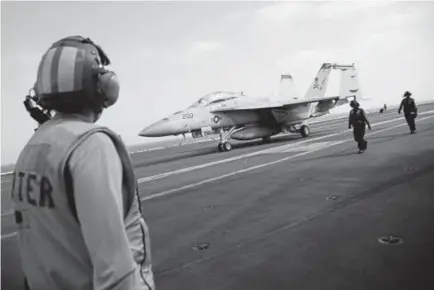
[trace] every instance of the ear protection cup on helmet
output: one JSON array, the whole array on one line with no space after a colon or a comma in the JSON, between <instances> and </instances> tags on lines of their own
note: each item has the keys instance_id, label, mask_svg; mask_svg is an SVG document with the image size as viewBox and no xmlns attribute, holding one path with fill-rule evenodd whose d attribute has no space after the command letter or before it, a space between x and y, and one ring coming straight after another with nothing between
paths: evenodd
<instances>
[{"instance_id":1,"label":"ear protection cup on helmet","mask_svg":"<svg viewBox=\"0 0 434 290\"><path fill-rule=\"evenodd\" d=\"M117 101L119 94L119 83L116 74L104 67L110 65L110 60L100 46L96 45L91 39L78 36L69 36L54 43L44 55L40 63L38 71L38 77L35 86L35 91L42 107L50 109L61 106L86 106L90 105L96 110L109 107Z\"/></svg>"},{"instance_id":2,"label":"ear protection cup on helmet","mask_svg":"<svg viewBox=\"0 0 434 290\"><path fill-rule=\"evenodd\" d=\"M98 75L97 86L97 92L100 97L102 102L102 106L105 108L112 106L118 99L120 87L117 76L114 72L110 71L105 71Z\"/></svg>"}]
</instances>

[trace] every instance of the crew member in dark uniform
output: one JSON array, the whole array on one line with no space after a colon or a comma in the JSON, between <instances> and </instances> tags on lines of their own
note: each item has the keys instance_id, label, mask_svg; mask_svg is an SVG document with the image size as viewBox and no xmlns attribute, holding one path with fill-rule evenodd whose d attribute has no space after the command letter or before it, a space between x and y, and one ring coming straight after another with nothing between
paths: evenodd
<instances>
[{"instance_id":1,"label":"crew member in dark uniform","mask_svg":"<svg viewBox=\"0 0 434 290\"><path fill-rule=\"evenodd\" d=\"M415 121L416 116L417 118L417 108L414 99L409 96L413 95L408 91L407 90L404 94L404 98L401 103L398 112L398 114L400 114L402 109L404 110L404 115L407 123L410 129L410 134L414 134L416 130Z\"/></svg>"},{"instance_id":2,"label":"crew member in dark uniform","mask_svg":"<svg viewBox=\"0 0 434 290\"><path fill-rule=\"evenodd\" d=\"M382 113L384 113L387 109L387 107L385 103L383 107L384 108L381 108L379 112Z\"/></svg>"},{"instance_id":3,"label":"crew member in dark uniform","mask_svg":"<svg viewBox=\"0 0 434 290\"><path fill-rule=\"evenodd\" d=\"M348 128L354 127L353 128L354 139L358 144L359 153L363 153L367 148L367 142L364 138L366 126L367 125L370 131L371 129L370 124L363 109L359 107L359 103L355 100L350 101L350 105L353 109L350 111Z\"/></svg>"}]
</instances>

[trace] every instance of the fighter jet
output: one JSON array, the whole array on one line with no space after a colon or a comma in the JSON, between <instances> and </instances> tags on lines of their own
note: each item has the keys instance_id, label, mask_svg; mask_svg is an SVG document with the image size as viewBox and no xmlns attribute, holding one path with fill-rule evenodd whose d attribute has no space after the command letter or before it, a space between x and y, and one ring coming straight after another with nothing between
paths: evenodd
<instances>
[{"instance_id":1,"label":"fighter jet","mask_svg":"<svg viewBox=\"0 0 434 290\"><path fill-rule=\"evenodd\" d=\"M356 95L344 96L324 97L331 69L350 70L355 72L355 65L343 65L324 63L320 68L315 78L303 98L298 98L293 89L293 77L289 74L281 75L279 98L260 97L256 98L248 96L241 92L217 91L204 96L185 110L174 113L142 130L138 135L145 137L159 137L191 133L193 138L201 137L210 132L215 132L219 134L218 151L230 151L232 147L228 140L250 140L262 138L266 143L271 137L280 133L300 133L302 137L308 137L310 133L307 120L326 114L339 103L341 104L348 103L347 99ZM357 92L355 87L351 92ZM286 98L285 102L280 100Z\"/></svg>"}]
</instances>

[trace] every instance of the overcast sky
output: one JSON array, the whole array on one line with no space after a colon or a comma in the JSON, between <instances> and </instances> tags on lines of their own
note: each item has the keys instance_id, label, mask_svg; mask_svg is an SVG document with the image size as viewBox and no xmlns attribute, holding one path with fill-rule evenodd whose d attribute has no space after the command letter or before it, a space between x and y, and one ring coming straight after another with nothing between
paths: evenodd
<instances>
[{"instance_id":1,"label":"overcast sky","mask_svg":"<svg viewBox=\"0 0 434 290\"><path fill-rule=\"evenodd\" d=\"M13 162L33 132L35 124L23 107L23 98L34 83L39 59L53 42L63 37L78 34L90 37L105 49L121 82L120 98L117 104L105 111L99 123L110 127L120 133L128 145L149 140L136 136L142 128L163 117L188 106L207 93L217 90L243 91L251 95L271 95L277 88L281 73L292 73L298 91L303 95L322 62L357 63L361 88L365 96L374 98L380 102L395 103L400 101L404 90L412 91L416 100L434 99L434 86L432 68L434 61L434 2L223 2L214 2L38 2L1 2L1 89L2 123L1 142L2 164ZM338 94L337 74L332 74L327 95Z\"/></svg>"}]
</instances>

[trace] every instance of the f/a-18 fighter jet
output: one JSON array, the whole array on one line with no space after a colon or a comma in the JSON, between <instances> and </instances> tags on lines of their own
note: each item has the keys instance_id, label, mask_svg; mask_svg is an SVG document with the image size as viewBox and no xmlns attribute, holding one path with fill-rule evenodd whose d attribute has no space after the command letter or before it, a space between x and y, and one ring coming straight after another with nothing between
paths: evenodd
<instances>
[{"instance_id":1,"label":"f/a-18 fighter jet","mask_svg":"<svg viewBox=\"0 0 434 290\"><path fill-rule=\"evenodd\" d=\"M308 137L310 132L308 125L308 120L329 113L329 110L336 106L348 103L348 98L355 97L359 90L355 65L341 65L324 62L303 98L297 98L293 88L293 78L289 74L281 75L279 99L264 97L256 98L248 96L241 92L217 91L204 96L186 109L175 113L151 125L140 132L138 136L149 137L159 137L182 134L191 133L193 138L201 137L210 132L219 134L218 151L230 151L232 147L228 140L251 140L261 138L265 141L269 141L272 136L281 133L300 133L302 137ZM345 83L350 85L349 94L339 96L325 97L329 76L332 69L342 70L342 76L349 78ZM285 97L285 101L280 100Z\"/></svg>"}]
</instances>

